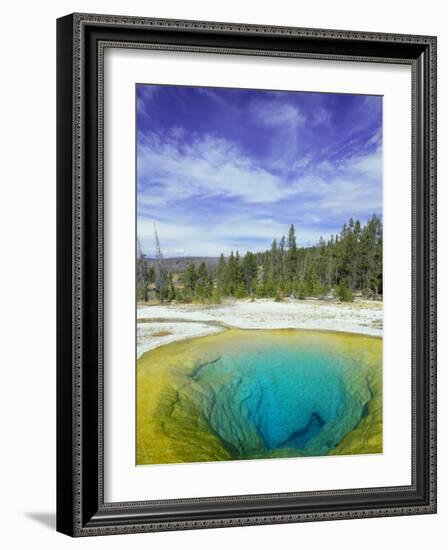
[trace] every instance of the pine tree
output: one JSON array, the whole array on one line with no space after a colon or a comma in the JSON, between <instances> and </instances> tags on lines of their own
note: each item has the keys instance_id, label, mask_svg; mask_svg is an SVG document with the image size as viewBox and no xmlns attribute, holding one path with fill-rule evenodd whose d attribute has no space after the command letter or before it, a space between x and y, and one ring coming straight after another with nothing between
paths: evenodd
<instances>
[{"instance_id":1,"label":"pine tree","mask_svg":"<svg viewBox=\"0 0 448 550\"><path fill-rule=\"evenodd\" d=\"M232 296L236 293L237 283L238 261L232 250L227 262L227 266L225 272L225 277L224 294Z\"/></svg>"},{"instance_id":2,"label":"pine tree","mask_svg":"<svg viewBox=\"0 0 448 550\"><path fill-rule=\"evenodd\" d=\"M198 270L191 264L184 275L184 284L186 289L202 298L219 293L218 300L222 296L231 296L242 298L247 296L270 297L280 300L288 293L293 293L300 299L310 296L317 296L332 289L341 300L348 301L353 300L353 291L361 291L364 295L374 298L382 296L382 224L380 218L374 215L363 225L357 220L351 219L343 225L339 234L333 235L326 241L321 237L317 245L298 248L294 225L290 226L287 239L283 237L278 241L274 239L269 250L256 253L249 251L241 258L238 252L231 253L227 260L222 253L214 270L201 264Z\"/></svg>"},{"instance_id":3,"label":"pine tree","mask_svg":"<svg viewBox=\"0 0 448 550\"><path fill-rule=\"evenodd\" d=\"M305 276L306 290L308 296L314 296L318 294L319 288L318 282L317 271L314 264L310 266L310 267Z\"/></svg>"},{"instance_id":4,"label":"pine tree","mask_svg":"<svg viewBox=\"0 0 448 550\"><path fill-rule=\"evenodd\" d=\"M196 290L196 294L199 298L203 299L207 299L211 298L213 290L213 286L212 282L211 277L207 269L205 262L201 262L197 272Z\"/></svg>"},{"instance_id":5,"label":"pine tree","mask_svg":"<svg viewBox=\"0 0 448 550\"><path fill-rule=\"evenodd\" d=\"M247 252L243 259L242 264L242 268L245 290L248 295L252 295L255 287L257 274L257 262L255 254Z\"/></svg>"},{"instance_id":6,"label":"pine tree","mask_svg":"<svg viewBox=\"0 0 448 550\"><path fill-rule=\"evenodd\" d=\"M173 276L170 272L168 275L168 293L167 297L168 301L172 301L176 299L176 291L174 286L173 277Z\"/></svg>"},{"instance_id":7,"label":"pine tree","mask_svg":"<svg viewBox=\"0 0 448 550\"><path fill-rule=\"evenodd\" d=\"M217 286L221 291L225 288L226 268L227 266L225 258L223 254L221 254L218 262L217 273Z\"/></svg>"},{"instance_id":8,"label":"pine tree","mask_svg":"<svg viewBox=\"0 0 448 550\"><path fill-rule=\"evenodd\" d=\"M277 241L278 240L274 239L272 245L271 244L270 259L271 279L275 281L279 280L281 272L280 259L280 253L277 245Z\"/></svg>"},{"instance_id":9,"label":"pine tree","mask_svg":"<svg viewBox=\"0 0 448 550\"><path fill-rule=\"evenodd\" d=\"M283 284L285 276L285 255L286 239L284 235L283 235L280 240L279 245L279 266L280 272L279 277L279 281L280 286L283 286Z\"/></svg>"},{"instance_id":10,"label":"pine tree","mask_svg":"<svg viewBox=\"0 0 448 550\"><path fill-rule=\"evenodd\" d=\"M149 285L154 283L156 278L156 274L154 268L149 266L147 262L146 258L144 254L140 252L139 256L137 257L136 274L136 283L138 296L142 297L144 302L148 302L149 294Z\"/></svg>"},{"instance_id":11,"label":"pine tree","mask_svg":"<svg viewBox=\"0 0 448 550\"><path fill-rule=\"evenodd\" d=\"M295 229L293 224L291 224L288 236L288 250L286 256L286 277L292 290L294 284L296 280L297 274L298 253L296 240Z\"/></svg>"},{"instance_id":12,"label":"pine tree","mask_svg":"<svg viewBox=\"0 0 448 550\"><path fill-rule=\"evenodd\" d=\"M341 280L338 285L337 289L336 294L339 299L344 302L349 302L353 301L354 298L352 290L348 287L347 286L344 279L341 279Z\"/></svg>"},{"instance_id":13,"label":"pine tree","mask_svg":"<svg viewBox=\"0 0 448 550\"><path fill-rule=\"evenodd\" d=\"M246 296L246 292L244 282L244 275L242 262L238 250L235 255L235 259L234 282L234 296L238 298L243 298Z\"/></svg>"},{"instance_id":14,"label":"pine tree","mask_svg":"<svg viewBox=\"0 0 448 550\"><path fill-rule=\"evenodd\" d=\"M193 295L195 291L198 277L194 263L191 262L184 276L184 285L187 290Z\"/></svg>"}]
</instances>

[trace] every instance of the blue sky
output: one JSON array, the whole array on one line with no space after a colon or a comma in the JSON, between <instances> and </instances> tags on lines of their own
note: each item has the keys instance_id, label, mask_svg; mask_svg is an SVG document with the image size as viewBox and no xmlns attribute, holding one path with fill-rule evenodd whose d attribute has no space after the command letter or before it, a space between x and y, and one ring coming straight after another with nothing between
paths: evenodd
<instances>
[{"instance_id":1,"label":"blue sky","mask_svg":"<svg viewBox=\"0 0 448 550\"><path fill-rule=\"evenodd\" d=\"M145 253L152 256L154 252L153 226L155 222L165 256L215 256L232 251L266 250L274 239L286 234L292 222L295 226L299 245L313 244L336 233L350 217L365 222L373 213L382 216L382 98L377 96L300 92L289 92L138 84L136 90L137 113L137 232Z\"/></svg>"}]
</instances>

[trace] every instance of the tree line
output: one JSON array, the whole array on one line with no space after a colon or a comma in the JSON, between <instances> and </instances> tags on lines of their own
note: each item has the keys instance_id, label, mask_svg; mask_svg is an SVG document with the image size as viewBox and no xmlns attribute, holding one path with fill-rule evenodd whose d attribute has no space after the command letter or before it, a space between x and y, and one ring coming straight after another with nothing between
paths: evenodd
<instances>
[{"instance_id":1,"label":"tree line","mask_svg":"<svg viewBox=\"0 0 448 550\"><path fill-rule=\"evenodd\" d=\"M148 300L148 286L153 285L158 298L162 301L198 301L219 303L222 297L257 298L269 297L279 301L288 295L300 299L323 296L331 293L343 301L352 301L355 293L361 293L365 298L378 299L382 298L382 221L374 214L363 227L358 220L350 219L342 228L339 234L325 241L322 237L315 246L298 247L295 226L291 225L287 235L273 241L269 250L262 252L246 252L242 257L237 250L226 257L221 253L217 265L207 266L204 261L198 265L191 263L183 273L177 274L179 280L174 285L174 274L166 272L162 281L159 273L139 256L137 260L137 286L140 299Z\"/></svg>"}]
</instances>

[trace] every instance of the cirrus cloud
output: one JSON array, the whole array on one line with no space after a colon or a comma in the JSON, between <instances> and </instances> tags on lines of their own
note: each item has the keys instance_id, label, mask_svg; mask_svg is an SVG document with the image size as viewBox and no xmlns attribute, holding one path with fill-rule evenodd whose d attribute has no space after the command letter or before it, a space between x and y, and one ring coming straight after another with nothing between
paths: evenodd
<instances>
[{"instance_id":1,"label":"cirrus cloud","mask_svg":"<svg viewBox=\"0 0 448 550\"><path fill-rule=\"evenodd\" d=\"M382 195L381 98L327 94L191 88L161 85L150 92L137 90L138 107L137 122L137 187L138 233L148 254L153 250L153 221L157 223L164 253L169 256L186 255L214 256L234 250L263 250L288 230L291 223L296 226L299 244L314 244L322 236L327 237L338 232L345 221L352 217L364 222L374 213L382 215Z\"/></svg>"}]
</instances>

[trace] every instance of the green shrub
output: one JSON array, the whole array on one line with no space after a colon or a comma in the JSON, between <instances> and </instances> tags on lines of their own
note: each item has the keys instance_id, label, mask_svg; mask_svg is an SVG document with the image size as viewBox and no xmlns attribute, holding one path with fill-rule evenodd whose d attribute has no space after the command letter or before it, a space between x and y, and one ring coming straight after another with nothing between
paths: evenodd
<instances>
[{"instance_id":1,"label":"green shrub","mask_svg":"<svg viewBox=\"0 0 448 550\"><path fill-rule=\"evenodd\" d=\"M211 303L217 305L221 304L222 300L222 296L221 291L217 288L216 287L213 291L211 299Z\"/></svg>"},{"instance_id":2,"label":"green shrub","mask_svg":"<svg viewBox=\"0 0 448 550\"><path fill-rule=\"evenodd\" d=\"M296 290L296 294L298 299L301 300L305 299L307 296L307 291L306 284L302 282L301 282L297 284Z\"/></svg>"},{"instance_id":3,"label":"green shrub","mask_svg":"<svg viewBox=\"0 0 448 550\"><path fill-rule=\"evenodd\" d=\"M275 294L275 299L274 297L275 302L282 302L283 300L283 296L280 290L277 290Z\"/></svg>"},{"instance_id":4,"label":"green shrub","mask_svg":"<svg viewBox=\"0 0 448 550\"><path fill-rule=\"evenodd\" d=\"M241 299L245 298L247 296L246 291L243 284L240 284L236 290L235 295L236 298Z\"/></svg>"},{"instance_id":5,"label":"green shrub","mask_svg":"<svg viewBox=\"0 0 448 550\"><path fill-rule=\"evenodd\" d=\"M343 302L353 302L354 298L354 295L352 289L348 287L347 286L344 280L342 279L339 283L336 289L336 296Z\"/></svg>"}]
</instances>

